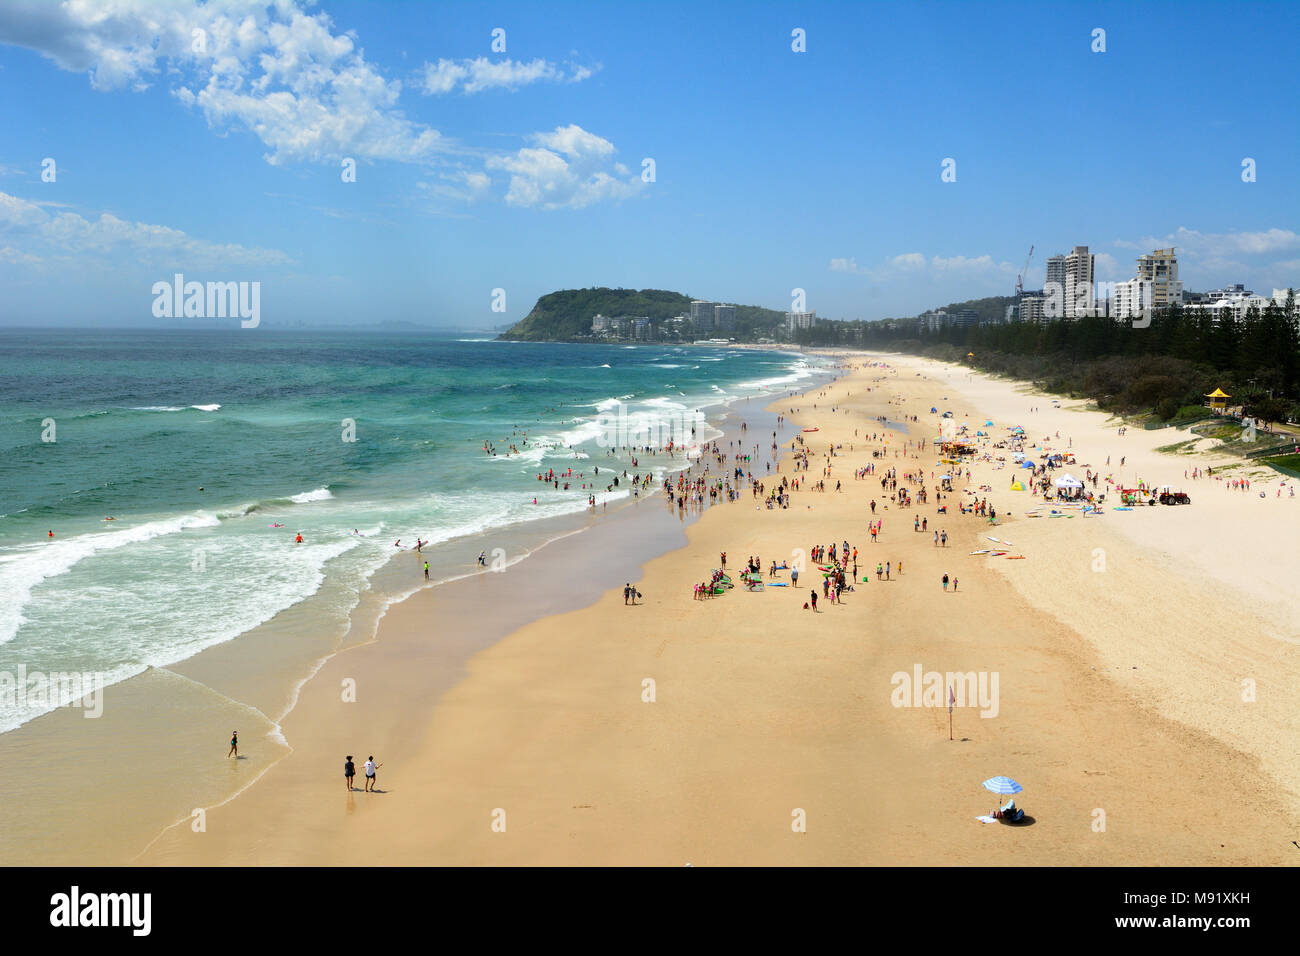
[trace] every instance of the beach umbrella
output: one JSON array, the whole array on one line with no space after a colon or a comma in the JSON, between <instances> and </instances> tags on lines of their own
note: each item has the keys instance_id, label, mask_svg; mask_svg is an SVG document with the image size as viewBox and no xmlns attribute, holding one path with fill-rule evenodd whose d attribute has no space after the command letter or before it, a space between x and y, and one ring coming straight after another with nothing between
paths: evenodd
<instances>
[{"instance_id":1,"label":"beach umbrella","mask_svg":"<svg viewBox=\"0 0 1300 956\"><path fill-rule=\"evenodd\" d=\"M1003 795L1009 795L1021 792L1023 788L1019 783L1008 777L1004 776L996 776L983 782L983 786L987 789L995 793Z\"/></svg>"}]
</instances>

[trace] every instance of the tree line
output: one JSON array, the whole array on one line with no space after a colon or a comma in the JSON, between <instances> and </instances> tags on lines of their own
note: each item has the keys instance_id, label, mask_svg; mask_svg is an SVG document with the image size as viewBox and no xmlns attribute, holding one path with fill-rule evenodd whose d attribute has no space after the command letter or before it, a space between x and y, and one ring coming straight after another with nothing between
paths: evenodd
<instances>
[{"instance_id":1,"label":"tree line","mask_svg":"<svg viewBox=\"0 0 1300 956\"><path fill-rule=\"evenodd\" d=\"M981 370L1027 379L1048 390L1092 398L1102 409L1125 414L1148 411L1166 421L1203 411L1204 396L1218 387L1232 396L1229 405L1244 405L1244 413L1268 422L1300 420L1300 330L1298 326L1294 289L1283 304L1249 309L1239 321L1229 308L1220 315L1176 305L1153 311L1148 324L1110 317L1089 317L1028 322L1018 321L946 327L933 331L907 319L878 322L823 322L797 333L797 342L809 346L854 346L900 351L967 363Z\"/></svg>"}]
</instances>

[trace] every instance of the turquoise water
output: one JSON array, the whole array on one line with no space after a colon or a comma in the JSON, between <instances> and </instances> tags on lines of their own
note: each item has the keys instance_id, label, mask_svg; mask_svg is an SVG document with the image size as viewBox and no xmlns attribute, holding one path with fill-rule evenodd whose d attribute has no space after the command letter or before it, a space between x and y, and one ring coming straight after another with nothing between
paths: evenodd
<instances>
[{"instance_id":1,"label":"turquoise water","mask_svg":"<svg viewBox=\"0 0 1300 956\"><path fill-rule=\"evenodd\" d=\"M0 331L0 670L97 672L110 684L225 642L306 600L322 601L327 618L342 622L374 574L402 545L463 539L472 564L476 534L585 510L591 493L610 503L629 496L628 484L606 491L612 467L661 477L682 459L641 455L636 466L624 445L701 442L721 434L707 421L735 400L801 389L823 371L798 355L727 348L507 343L422 333ZM0 699L0 731L12 729L43 712L39 703ZM537 481L539 472L581 472L567 488Z\"/></svg>"}]
</instances>

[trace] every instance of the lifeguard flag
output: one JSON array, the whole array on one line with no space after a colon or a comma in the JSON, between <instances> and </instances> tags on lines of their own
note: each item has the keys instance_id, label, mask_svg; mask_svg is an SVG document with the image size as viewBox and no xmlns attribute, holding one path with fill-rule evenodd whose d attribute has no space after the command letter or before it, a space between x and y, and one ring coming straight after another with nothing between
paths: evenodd
<instances>
[{"instance_id":1,"label":"lifeguard flag","mask_svg":"<svg viewBox=\"0 0 1300 956\"><path fill-rule=\"evenodd\" d=\"M949 699L948 708L951 716L955 702L955 697L951 684L948 689L949 689Z\"/></svg>"}]
</instances>

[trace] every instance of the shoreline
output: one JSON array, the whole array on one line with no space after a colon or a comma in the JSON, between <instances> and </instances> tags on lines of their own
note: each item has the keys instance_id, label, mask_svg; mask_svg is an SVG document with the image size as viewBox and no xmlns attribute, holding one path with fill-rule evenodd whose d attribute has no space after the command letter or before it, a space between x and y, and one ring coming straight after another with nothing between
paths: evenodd
<instances>
[{"instance_id":1,"label":"shoreline","mask_svg":"<svg viewBox=\"0 0 1300 956\"><path fill-rule=\"evenodd\" d=\"M406 552L394 553L375 573L339 634L315 633L319 617L301 605L286 609L255 629L166 667L154 667L103 690L108 701L102 718L83 725L74 709L55 709L0 737L0 752L17 761L39 761L43 771L41 783L20 784L19 811L13 814L2 856L14 862L30 858L34 839L46 846L48 833L64 833L67 853L42 854L52 864L83 862L87 854L98 863L127 863L139 857L170 828L188 822L181 807L216 809L237 799L293 752L293 737L284 732L304 690L340 655L378 642L382 623L397 607L428 592L475 590L474 578L516 577L488 573L460 551L504 546L507 568L526 575L535 561L550 561L552 551L572 554L593 546L584 543L593 531L597 540L626 533L646 540L655 549L674 547L679 521L665 522L652 503L630 496L616 499L608 512L590 510L502 527L470 539L456 539L428 548L408 567ZM228 723L240 729L241 758L256 752L256 759L216 765L199 755L211 751L211 726ZM126 753L148 753L148 768L96 784L87 754L118 753L113 762L123 763ZM740 410L753 400L741 399L720 406L710 420L724 442L730 437ZM418 560L446 567L460 557L466 570L450 571L431 582L402 585L404 574L418 582ZM94 786L102 798L84 812L66 816ZM666 473L689 470L697 458L679 459ZM158 806L176 807L167 822L156 816ZM538 605L558 612L564 606L543 600ZM462 660L441 662L457 674ZM57 800L39 799L38 792L59 794ZM177 715L160 723L159 712ZM693 511L683 518L688 524L698 516ZM477 647L495 638L481 636ZM647 517L657 527L646 531Z\"/></svg>"},{"instance_id":2,"label":"shoreline","mask_svg":"<svg viewBox=\"0 0 1300 956\"><path fill-rule=\"evenodd\" d=\"M652 623L632 623L609 592L591 605L534 620L468 658L465 678L442 692L427 726L407 727L412 757L380 781L384 799L349 797L340 815L325 791L332 751L321 745L319 772L253 789L214 816L231 820L197 840L175 830L141 862L343 864L335 839L304 848L303 832L356 833L396 864L609 863L1025 863L1285 863L1280 840L1295 818L1295 803L1277 781L1280 762L1229 806L1201 770L1211 766L1245 779L1258 775L1259 757L1161 711L1164 687L1127 683L1102 635L1084 634L1024 600L1008 563L992 569L963 555L984 537L983 526L950 514L953 542L941 560L961 566L962 594L1017 608L1004 629L973 646L930 592L906 590L880 604L882 589L904 586L933 563L935 552L885 512L886 533L911 538L907 576L891 585L867 584L845 605L819 613L851 615L845 626L809 638L795 596L733 593L695 605L680 565L707 560L719 548L770 555L772 525L837 541L847 502L801 490L791 508L746 519L748 507L712 509L686 530L686 545L645 562L641 579ZM943 670L996 666L1003 676L1003 721L965 720L968 747L945 751L940 710L898 711L889 705L883 678L932 661ZM1042 821L1009 842L959 808L987 812L977 781L994 772L1009 772L1033 789L1026 804ZM388 673L409 666L422 624L404 616L387 621ZM791 416L795 428L817 420L820 440L858 442L821 408ZM790 846L790 812L812 802L824 823L801 845ZM774 401L768 410L802 406L828 392L858 390L867 380L857 373L798 397ZM1039 532L1012 511L1004 522L1018 541L1059 534L1051 521ZM1119 839L1097 839L1088 809L1111 807ZM282 834L260 820L285 817L288 805L311 821ZM860 410L888 416L893 377ZM863 695L845 675L859 668L876 675L877 692ZM509 806L511 839L492 831L492 814ZM651 673L661 691L654 707L643 702L641 681ZM960 767L975 780L971 792L953 793L952 772ZM899 778L898 793L882 793L874 779L887 771ZM1018 752L1035 754L1028 770L1005 766ZM251 823L259 836L250 848L241 832ZM762 819L769 829L756 839L753 827ZM872 626L883 620L891 643ZM874 415L851 422L870 429ZM1095 526L1075 521L1085 538ZM1098 522L1138 516L1106 514ZM1288 702L1280 719L1295 719ZM1059 820L1076 821L1068 835Z\"/></svg>"},{"instance_id":3,"label":"shoreline","mask_svg":"<svg viewBox=\"0 0 1300 956\"><path fill-rule=\"evenodd\" d=\"M332 803L324 790L337 746L325 746L326 727L346 736L349 723L358 719L355 712L343 717L339 708L325 702L323 693L298 716L310 730L295 729L286 735L298 745L291 754L262 772L271 774L284 765L279 779L261 778L262 788L249 785L211 810L206 833L201 840L190 835L188 828L174 826L157 837L134 861L148 864L344 864L347 854L302 844L306 833L343 833L347 827L361 826L365 839L392 851L376 862L476 864L475 863L650 862L678 866L666 848L678 845L691 861L749 863L943 862L943 858L900 844L892 831L852 810L858 800L895 806L899 796L874 792L862 768L845 764L848 752L861 746L843 733L844 725L853 714L869 717L883 727L858 761L877 773L899 761L917 780L927 779L941 790L949 783L908 756L908 748L918 744L898 724L899 712L866 705L861 694L848 693L834 673L802 673L817 670L817 656L810 662L806 656L830 654L839 668L882 662L888 656L883 648L855 648L848 635L828 635L831 646L820 651L802 639L799 612L762 617L762 625L737 598L763 600L780 592L772 588L767 595L731 594L685 611L723 609L724 627L710 637L707 621L700 624L706 630L691 627L682 618L679 581L669 587L666 582L680 578L681 562L706 554L724 539L737 555L751 546L736 548L733 538L753 539L755 548L767 537L748 525L763 523L767 516L790 526L809 524L809 517L792 507L789 512L760 514L757 522L743 521L745 500L734 502L739 508L713 508L685 529L685 540L658 554L625 555L632 567L644 570L646 606L654 607L657 638L641 633L645 624L633 624L630 634L619 617L615 597L596 586L591 603L565 608L561 602L526 621L503 615L498 608L512 594L509 588L492 588L496 581L461 581L465 607L491 608L491 617L474 621L499 636L478 645L462 637L432 654L427 640L431 620L439 637L464 624L443 606L427 607L435 601L419 602L420 592L390 608L379 624L373 641L346 649L354 651L370 650L370 664L344 668L343 649L324 662L303 689L321 692L329 680L354 669L359 686L372 686L371 682L399 684L409 700L429 704L426 723L412 715L424 706L404 708L396 701L373 709L359 718L398 744L384 746L386 753L399 755L380 776L400 806L381 810L378 806L357 806L351 795L341 816L315 806L320 802ZM1000 645L1015 672L1017 655L1045 655L1041 671L1031 684L1046 682L1039 690L1048 688L1110 717L1109 728L1127 726L1130 735L1155 735L1168 752L1147 744L1139 761L1149 774L1170 773L1165 764L1179 749L1250 776L1252 764L1258 766L1260 741L1249 724L1226 728L1205 722L1196 708L1171 708L1177 722L1164 712L1169 706L1152 710L1151 701L1168 689L1145 685L1123 672L1112 648L1099 648L1095 635L1082 636L1089 629L1088 614L1070 601L1026 600L1025 578L1038 575L1035 594L1047 593L1040 574L1053 572L1048 565L1004 563L987 571L982 568L961 572L964 595L974 582L1000 594L1002 602L1016 601L1035 625L1013 636L1003 636ZM828 793L838 793L834 802L842 836L852 849L882 842L885 857L864 859L819 839L812 855L793 849L764 844L746 856L741 849L743 844L717 838L691 825L688 829L695 843L717 844L715 857L684 847L656 813L635 808L645 804L645 794L627 788L634 782L646 784L645 771L633 771L626 758L608 759L624 748L629 736L641 743L640 758L651 760L659 750L676 750L680 758L684 739L693 741L688 754L694 758L695 773L706 772L708 766L727 768L736 762L735 753L697 736L712 720L728 724L732 745L745 753L753 767L762 766L764 777L799 779L811 774ZM740 731L722 714L731 712L669 713L671 729L646 727L639 686L631 688L632 704L616 703L603 694L599 683L575 678L589 654L600 668L627 669L620 653L644 661L641 670L663 666L661 663L669 649L691 659L674 680L691 683L704 679L706 696L730 700L732 709L746 710L726 686L716 686L703 676L719 665L711 653L688 645L694 632L702 644L720 638L724 646L746 651L753 659L747 663L726 659L740 679L769 675L767 680L753 684L753 692L772 693L771 677L791 673L802 675L798 687L804 691L782 699L795 715L796 737L802 729L809 701L822 699L829 680L840 705L829 716L839 733L829 743L819 737L804 739L804 749L812 752L793 757L779 746L787 761L751 747L755 729L788 736L766 711L747 712L748 722ZM1091 850L1028 839L1029 847L1048 848L1065 859L1035 856L1032 849L1003 858L976 824L955 826L945 839L958 839L993 853L992 862L1135 862L1148 850L1159 850L1168 858L1160 862L1227 862L1209 855L1193 838L1177 838L1176 828L1163 827L1155 838L1125 845L1123 852L1114 852L1096 856ZM876 605L872 582L858 589L867 592L868 610L865 622L868 634L875 621L887 620L890 633L897 632L918 646L915 649L930 648L938 655L968 655L961 641L943 637L944 624L934 621L930 632L907 617L932 618L931 609L926 606L935 600ZM580 848L567 845L560 835L545 839L532 833L544 830L539 821L548 821L552 830L582 806L577 802L570 808L555 802L555 795L519 789L522 782L545 792L566 786L568 781L585 781L611 802L591 806L613 806L618 810L616 824L580 825L570 839L580 839ZM529 818L529 840L498 841L501 846L492 845L482 800L484 780L496 779L491 789L514 794L514 799L544 802L535 819ZM1195 787L1191 802L1200 818L1230 835L1235 847L1250 844L1243 858L1241 848L1228 851L1233 862L1286 862L1287 859L1262 850L1247 827L1217 806L1206 787ZM1283 795L1280 781L1293 769L1284 753L1265 755L1271 784L1251 787L1249 802L1285 829L1287 818L1295 819L1295 794ZM699 781L679 780L673 787L660 783L647 788L657 798L651 805L676 807L683 819L693 820L700 815L698 800L707 805L713 798L698 790ZM1047 547L1057 538L1069 548L1079 548L1080 542L1056 532L1069 522L1033 522L1009 513L1016 538ZM830 389L854 390L866 382L861 370L835 382L817 385L802 396L774 400L767 411L802 405ZM928 363L934 367L926 376L953 373L961 367L894 354L828 350L831 354L852 360ZM530 715L533 723L553 723L581 732L581 743L539 735L528 721L519 723L521 713ZM953 807L911 791L912 806L921 806L925 814L942 816L939 829L946 832ZM743 635L759 627L776 625L781 636L777 648L752 643L749 637L728 636L736 629ZM1130 804L1146 805L1148 812L1157 816L1164 812L1161 803L1131 783L1121 788ZM428 700L429 686L403 680L402 674L425 666L442 679L434 689L434 702ZM880 388L860 409L892 417L893 399L884 404ZM978 546L979 535L966 527L954 532L951 550ZM754 784L758 793L743 795L740 801L752 816L754 800L761 794L773 800L773 784ZM1142 669L1158 666L1160 655L1175 651L1168 643L1160 644L1142 659ZM811 436L819 448L833 429L826 426L827 413L823 409L815 417L825 427ZM315 759L326 766L309 771L288 766L289 758ZM1142 560L1140 535L1131 554L1121 554L1115 541L1106 542L1108 548L1126 560ZM1032 710L1060 722L1050 705L1034 700ZM1055 634L1055 644L1050 650L1033 637L1036 631ZM1009 389L1006 381L988 379L989 389L1023 394L1021 389ZM1059 672L1063 654L1078 675L1068 681ZM806 412L793 415L786 426L795 428L813 420ZM931 760L946 761L928 740L920 742ZM489 743L482 754L465 742L485 735ZM548 758L540 763L524 747L527 740ZM1116 615L1142 613L1141 604L1115 609ZM590 704L574 702L593 694L603 702L593 711ZM1047 752L1054 752L1051 741L1039 738L1032 743ZM601 753L605 764L583 760L583 753ZM909 572L924 560L925 548L914 559L909 553ZM470 835L468 820L483 821L481 833ZM994 736L1008 740L1020 736L1017 727ZM852 419L859 429L877 424L870 418ZM1106 515L1099 519L1155 517L1155 515ZM1069 530L1081 532L1090 519L1075 521ZM924 416L912 440L926 436ZM910 669L912 659L895 662L898 670ZM547 693L533 685L557 684L557 689ZM1084 743L1095 746L1096 733L1084 734ZM728 783L725 797L736 797L735 783ZM963 395L960 384L947 384L952 394ZM912 654L928 667L931 654ZM846 800L840 790L855 790L855 800ZM811 492L796 493L796 504L802 504ZM921 712L927 724L937 721L937 715ZM891 532L902 518L898 513L889 522ZM667 767L659 767L669 781L676 777ZM850 595L850 614L861 598ZM1294 653L1285 662L1288 667L1295 666ZM846 430L840 437L856 445ZM842 608L824 609L822 613L840 613ZM861 490L848 480L849 493ZM507 575L485 575L488 579L505 579ZM833 765L837 777L824 777ZM781 464L788 462L788 451L782 453ZM1148 695L1148 704L1141 704L1140 695ZM516 766L514 775L501 768ZM446 654L459 654L459 664ZM449 826L444 818L454 820L459 826ZM835 474L845 465L834 462ZM766 543L759 554L771 553ZM1284 719L1291 721L1295 717L1289 710ZM1136 524L1120 531L1137 531ZM1052 680L1046 680L1046 671L1053 671ZM1030 797L1031 812L1038 804ZM787 824L775 832L789 832ZM556 671L558 661L568 666ZM1196 606L1196 594L1187 598Z\"/></svg>"}]
</instances>

